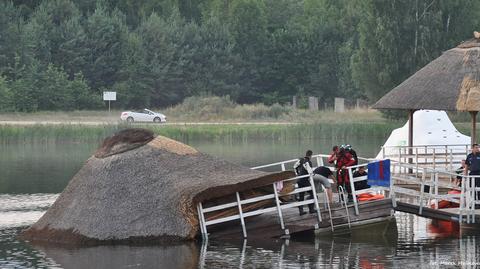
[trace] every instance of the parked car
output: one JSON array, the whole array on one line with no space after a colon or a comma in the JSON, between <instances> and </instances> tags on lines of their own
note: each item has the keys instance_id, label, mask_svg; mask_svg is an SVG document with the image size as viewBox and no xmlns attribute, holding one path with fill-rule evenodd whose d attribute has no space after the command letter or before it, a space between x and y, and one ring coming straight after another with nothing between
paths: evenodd
<instances>
[{"instance_id":1,"label":"parked car","mask_svg":"<svg viewBox=\"0 0 480 269\"><path fill-rule=\"evenodd\" d=\"M121 113L121 120L123 120L129 122L149 122L162 123L166 122L166 117L163 113L154 112L148 109L142 109L144 110L132 111L126 111Z\"/></svg>"}]
</instances>

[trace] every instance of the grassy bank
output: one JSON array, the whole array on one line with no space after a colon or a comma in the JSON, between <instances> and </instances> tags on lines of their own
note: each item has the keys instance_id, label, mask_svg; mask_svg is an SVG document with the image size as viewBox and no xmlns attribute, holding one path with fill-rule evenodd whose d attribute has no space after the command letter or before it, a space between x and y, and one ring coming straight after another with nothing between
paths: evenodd
<instances>
[{"instance_id":1,"label":"grassy bank","mask_svg":"<svg viewBox=\"0 0 480 269\"><path fill-rule=\"evenodd\" d=\"M367 109L350 110L344 113L335 113L330 110L316 111L312 111L304 109L295 109L288 105L283 105L275 104L271 106L267 106L263 104L256 104L242 105L233 103L228 97L217 97L192 97L188 98L182 103L175 106L163 109L152 109L161 112L168 116L168 122L278 122L311 123L352 122L386 122L378 111ZM6 113L0 114L0 121L23 122L27 121L32 122L60 122L64 123L75 122L93 122L111 124L118 123L122 110L112 110L111 112L105 111L80 111L58 112L45 111L30 113Z\"/></svg>"},{"instance_id":2,"label":"grassy bank","mask_svg":"<svg viewBox=\"0 0 480 269\"><path fill-rule=\"evenodd\" d=\"M250 124L240 125L236 124L192 125L156 125L152 124L142 125L97 125L73 125L69 124L53 125L44 125L40 124L29 126L0 125L0 139L3 143L16 142L63 142L100 141L104 138L123 128L138 127L152 129L155 133L183 141L189 141L198 139L214 141L247 141L251 139L262 139L274 141L289 141L293 139L345 138L354 137L364 138L375 137L383 137L389 134L391 130L399 126L395 123L374 123L370 124L354 123L326 123L322 124L303 124L289 125L267 124Z\"/></svg>"}]
</instances>

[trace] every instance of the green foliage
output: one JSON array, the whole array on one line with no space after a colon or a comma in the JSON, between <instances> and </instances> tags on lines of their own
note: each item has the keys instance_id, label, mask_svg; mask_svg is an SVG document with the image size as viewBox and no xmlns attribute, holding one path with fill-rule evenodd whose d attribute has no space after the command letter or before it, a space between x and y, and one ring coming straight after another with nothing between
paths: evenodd
<instances>
[{"instance_id":1,"label":"green foliage","mask_svg":"<svg viewBox=\"0 0 480 269\"><path fill-rule=\"evenodd\" d=\"M167 0L23 0L19 1L0 1L0 74L14 100L8 110L27 111L58 109L84 109L102 106L99 96L104 89L118 91L117 105L121 107L165 107L181 103L187 97L207 94L221 96L230 96L231 101L242 104L281 104L277 108L289 103L294 95L319 97L322 103L331 101L334 97L367 98L372 103L444 51L471 37L471 32L479 27L480 3L475 0L403 0L389 1L367 0ZM259 115L263 115L259 105L254 105Z\"/></svg>"},{"instance_id":2,"label":"green foliage","mask_svg":"<svg viewBox=\"0 0 480 269\"><path fill-rule=\"evenodd\" d=\"M6 80L5 78L0 76L0 111L3 112L13 111L14 109L13 97L14 97L12 92L8 85Z\"/></svg>"}]
</instances>

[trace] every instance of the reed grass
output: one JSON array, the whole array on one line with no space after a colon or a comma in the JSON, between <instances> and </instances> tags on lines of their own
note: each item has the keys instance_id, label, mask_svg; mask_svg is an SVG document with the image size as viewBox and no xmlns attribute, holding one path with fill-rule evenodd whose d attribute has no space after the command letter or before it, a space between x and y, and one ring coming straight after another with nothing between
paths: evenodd
<instances>
[{"instance_id":1,"label":"reed grass","mask_svg":"<svg viewBox=\"0 0 480 269\"><path fill-rule=\"evenodd\" d=\"M25 142L68 142L101 141L106 137L121 129L128 128L144 128L149 129L160 135L187 142L193 140L224 141L244 141L255 140L288 141L301 139L338 138L346 138L355 137L360 138L385 137L395 128L400 126L395 123L374 123L370 124L356 123L324 123L322 124L286 124L282 125L274 124L218 124L196 125L167 125L139 124L129 125L124 124L110 125L79 125L72 124L46 125L40 124L27 126L5 125L0 125L0 139L2 143Z\"/></svg>"}]
</instances>

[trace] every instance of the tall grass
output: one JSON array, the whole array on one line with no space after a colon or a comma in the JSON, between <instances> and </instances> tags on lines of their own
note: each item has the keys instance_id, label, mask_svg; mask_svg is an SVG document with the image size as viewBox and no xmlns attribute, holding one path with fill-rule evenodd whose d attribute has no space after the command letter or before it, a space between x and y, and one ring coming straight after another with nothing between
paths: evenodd
<instances>
[{"instance_id":1,"label":"tall grass","mask_svg":"<svg viewBox=\"0 0 480 269\"><path fill-rule=\"evenodd\" d=\"M35 125L30 125L26 126L18 125L0 125L0 143L25 142L37 142L41 143L56 142L54 143L63 142L67 142L69 143L74 142L99 141L112 134L120 129L120 125L101 125L97 126L75 125L70 124L48 125L39 124Z\"/></svg>"},{"instance_id":2,"label":"tall grass","mask_svg":"<svg viewBox=\"0 0 480 269\"><path fill-rule=\"evenodd\" d=\"M209 97L190 97L185 99L183 103L167 109L163 111L171 120L178 121L183 121L226 122L252 121L269 122L274 121L303 123L334 122L387 122L378 111L367 109L349 110L344 113L336 113L331 110L326 110L314 111L303 109L295 109L291 106L287 105L274 104L270 106L262 104L244 104L242 105L232 102L228 96L222 97L213 96Z\"/></svg>"},{"instance_id":3,"label":"tall grass","mask_svg":"<svg viewBox=\"0 0 480 269\"><path fill-rule=\"evenodd\" d=\"M20 142L68 142L101 141L106 137L123 128L144 128L149 129L160 135L187 142L193 140L224 141L241 141L258 140L285 141L327 138L344 138L355 137L360 138L383 137L389 134L391 130L398 127L398 124L378 123L371 124L353 123L325 123L321 124L297 124L287 125L265 124L248 124L244 125L232 124L190 125L155 125L151 124L139 125L102 125L98 126L78 125L44 125L22 126L6 125L0 126L0 139L1 143Z\"/></svg>"}]
</instances>

